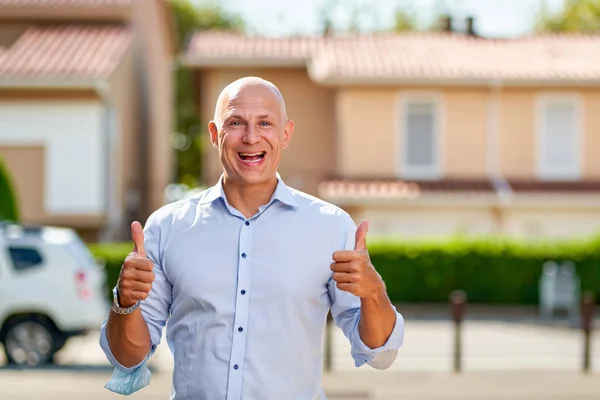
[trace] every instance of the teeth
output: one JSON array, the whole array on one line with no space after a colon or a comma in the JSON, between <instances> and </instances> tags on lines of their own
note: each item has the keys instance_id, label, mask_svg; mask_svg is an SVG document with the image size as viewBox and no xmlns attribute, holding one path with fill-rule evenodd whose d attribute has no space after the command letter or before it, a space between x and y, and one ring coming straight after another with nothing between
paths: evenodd
<instances>
[{"instance_id":1,"label":"teeth","mask_svg":"<svg viewBox=\"0 0 600 400\"><path fill-rule=\"evenodd\" d=\"M259 156L264 154L264 152L260 152L258 153L240 153L240 155L246 157Z\"/></svg>"}]
</instances>

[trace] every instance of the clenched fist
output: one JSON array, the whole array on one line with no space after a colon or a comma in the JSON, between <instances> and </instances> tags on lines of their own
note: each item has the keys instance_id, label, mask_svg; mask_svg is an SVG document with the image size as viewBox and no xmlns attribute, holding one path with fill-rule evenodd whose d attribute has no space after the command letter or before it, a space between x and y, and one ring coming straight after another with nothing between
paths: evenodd
<instances>
[{"instance_id":1,"label":"clenched fist","mask_svg":"<svg viewBox=\"0 0 600 400\"><path fill-rule=\"evenodd\" d=\"M333 258L335 262L330 265L333 272L333 279L336 281L338 289L349 292L361 298L376 298L384 288L383 280L372 264L369 255L366 245L366 237L369 223L365 221L358 226L356 233L355 246L354 250L346 250L338 251L333 254Z\"/></svg>"},{"instance_id":2,"label":"clenched fist","mask_svg":"<svg viewBox=\"0 0 600 400\"><path fill-rule=\"evenodd\" d=\"M137 301L146 299L152 287L152 283L155 277L153 270L153 264L146 256L144 245L144 236L142 227L140 223L135 220L131 227L134 249L126 258L121 270L117 285L119 306L124 307L129 307L135 304Z\"/></svg>"}]
</instances>

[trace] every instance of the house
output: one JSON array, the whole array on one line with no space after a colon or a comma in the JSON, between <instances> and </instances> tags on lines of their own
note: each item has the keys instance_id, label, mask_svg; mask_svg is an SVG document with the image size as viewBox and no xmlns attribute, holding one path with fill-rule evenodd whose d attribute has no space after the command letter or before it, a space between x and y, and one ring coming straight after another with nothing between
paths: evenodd
<instances>
[{"instance_id":1,"label":"house","mask_svg":"<svg viewBox=\"0 0 600 400\"><path fill-rule=\"evenodd\" d=\"M172 179L171 140L174 100L172 66L178 51L169 8L165 0L0 0L0 157L4 158L15 184L24 222L65 226L76 228L86 240L118 240L130 237L129 223L134 219L144 220L150 212L163 204L163 190Z\"/></svg>"},{"instance_id":2,"label":"house","mask_svg":"<svg viewBox=\"0 0 600 400\"><path fill-rule=\"evenodd\" d=\"M370 219L370 233L415 238L455 235L500 235L538 239L581 236L600 232L600 58L600 37L547 35L501 40L448 32L276 38L217 32L199 32L191 39L182 59L195 74L198 85L199 112L203 123L209 122L218 93L226 84L242 76L257 75L279 86L286 100L290 118L295 121L295 135L279 170L286 183L343 207L358 221ZM217 153L207 145L204 180L214 183L221 172Z\"/></svg>"}]
</instances>

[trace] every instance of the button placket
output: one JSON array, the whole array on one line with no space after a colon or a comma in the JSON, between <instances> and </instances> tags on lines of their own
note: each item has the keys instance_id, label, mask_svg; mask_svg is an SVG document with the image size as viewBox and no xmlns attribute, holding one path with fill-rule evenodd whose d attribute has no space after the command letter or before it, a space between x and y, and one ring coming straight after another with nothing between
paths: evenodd
<instances>
[{"instance_id":1,"label":"button placket","mask_svg":"<svg viewBox=\"0 0 600 400\"><path fill-rule=\"evenodd\" d=\"M230 364L230 371L228 383L228 391L227 400L239 400L241 397L240 389L242 385L243 366L246 347L246 342L247 326L249 310L249 297L246 292L250 287L251 270L252 266L251 248L250 247L253 241L253 225L246 220L241 226L239 245L238 270L238 284L235 304L234 331Z\"/></svg>"}]
</instances>

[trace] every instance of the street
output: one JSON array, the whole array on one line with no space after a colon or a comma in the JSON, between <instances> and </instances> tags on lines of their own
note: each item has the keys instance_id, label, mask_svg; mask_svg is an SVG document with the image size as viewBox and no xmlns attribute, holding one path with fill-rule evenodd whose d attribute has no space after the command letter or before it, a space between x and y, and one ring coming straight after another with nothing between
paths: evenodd
<instances>
[{"instance_id":1,"label":"street","mask_svg":"<svg viewBox=\"0 0 600 400\"><path fill-rule=\"evenodd\" d=\"M582 350L581 331L562 327L548 327L532 324L491 321L470 321L464 325L463 374L451 373L452 349L452 327L448 321L416 321L407 322L405 342L394 365L388 371L376 371L366 366L356 370L353 365L348 343L339 329L334 330L332 353L332 372L325 374L323 383L330 400L374 400L411 399L417 400L500 399L546 400L551 399L588 400L600 398L600 336L593 336L591 365L592 373L585 375L580 372ZM49 369L30 371L0 369L0 400L56 399L61 400L107 400L121 398L103 388L112 371L98 345L98 333L86 337L74 338L58 355L58 365ZM151 386L130 397L154 400L169 398L173 360L164 341L151 361L154 370Z\"/></svg>"}]
</instances>

